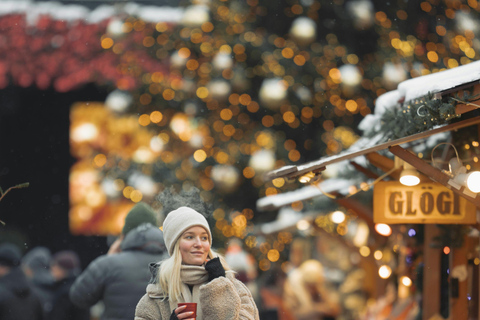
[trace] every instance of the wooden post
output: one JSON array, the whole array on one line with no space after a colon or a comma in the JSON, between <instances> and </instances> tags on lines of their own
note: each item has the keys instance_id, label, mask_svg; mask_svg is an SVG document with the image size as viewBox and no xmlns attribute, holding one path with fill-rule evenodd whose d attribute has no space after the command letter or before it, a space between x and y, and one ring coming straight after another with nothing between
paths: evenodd
<instances>
[{"instance_id":1,"label":"wooden post","mask_svg":"<svg viewBox=\"0 0 480 320\"><path fill-rule=\"evenodd\" d=\"M424 320L428 320L435 315L440 313L440 269L441 249L429 247L435 237L439 235L439 228L431 224L425 225L424 246L424 259L423 282L423 287L422 298L423 296L422 306L423 311L422 318Z\"/></svg>"},{"instance_id":2,"label":"wooden post","mask_svg":"<svg viewBox=\"0 0 480 320\"><path fill-rule=\"evenodd\" d=\"M467 236L467 247L468 252L467 254L469 275L468 284L468 292L471 296L471 299L469 303L469 319L479 319L480 311L479 313L480 303L479 286L480 282L479 277L479 266L475 263L475 259L477 256L477 248L479 245L479 236Z\"/></svg>"},{"instance_id":3,"label":"wooden post","mask_svg":"<svg viewBox=\"0 0 480 320\"><path fill-rule=\"evenodd\" d=\"M455 276L456 270L459 269L464 270L466 273L464 278L458 279L458 297L453 297L450 289L450 318L457 320L468 320L468 301L467 297L468 289L468 281L472 281L467 277L468 271L468 266L466 237L465 236L462 247L458 248L453 248L451 252L452 256L451 258L450 273L450 287L452 288L453 276Z\"/></svg>"}]
</instances>

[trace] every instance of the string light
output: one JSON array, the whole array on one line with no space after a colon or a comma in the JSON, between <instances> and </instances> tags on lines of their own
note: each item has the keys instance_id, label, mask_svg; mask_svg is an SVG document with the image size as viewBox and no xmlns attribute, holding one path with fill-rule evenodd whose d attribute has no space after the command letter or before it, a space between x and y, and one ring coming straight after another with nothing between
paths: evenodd
<instances>
[{"instance_id":1,"label":"string light","mask_svg":"<svg viewBox=\"0 0 480 320\"><path fill-rule=\"evenodd\" d=\"M382 265L379 269L378 272L379 276L383 279L386 279L390 277L392 273L392 268L386 265Z\"/></svg>"}]
</instances>

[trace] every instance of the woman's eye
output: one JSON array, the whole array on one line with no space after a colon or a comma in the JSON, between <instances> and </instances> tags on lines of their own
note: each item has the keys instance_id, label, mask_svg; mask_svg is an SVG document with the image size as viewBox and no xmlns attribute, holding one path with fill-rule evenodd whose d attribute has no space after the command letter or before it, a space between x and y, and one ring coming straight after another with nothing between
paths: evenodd
<instances>
[{"instance_id":1,"label":"woman's eye","mask_svg":"<svg viewBox=\"0 0 480 320\"><path fill-rule=\"evenodd\" d=\"M206 237L202 237L203 242L204 241L207 241L209 239Z\"/></svg>"}]
</instances>

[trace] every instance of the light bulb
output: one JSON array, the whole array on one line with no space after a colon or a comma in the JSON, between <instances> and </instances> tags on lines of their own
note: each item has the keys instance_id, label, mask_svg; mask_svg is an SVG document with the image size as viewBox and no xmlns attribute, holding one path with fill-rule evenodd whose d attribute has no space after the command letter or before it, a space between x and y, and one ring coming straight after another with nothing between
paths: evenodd
<instances>
[{"instance_id":1,"label":"light bulb","mask_svg":"<svg viewBox=\"0 0 480 320\"><path fill-rule=\"evenodd\" d=\"M395 157L395 166L398 167L403 167L403 169L400 175L399 179L400 183L406 186L414 186L419 184L420 182L420 176L418 172L414 166L407 162L400 159L401 158Z\"/></svg>"},{"instance_id":2,"label":"light bulb","mask_svg":"<svg viewBox=\"0 0 480 320\"><path fill-rule=\"evenodd\" d=\"M378 271L379 275L382 279L386 279L389 278L392 272L392 270L389 266L385 265L382 265L379 269Z\"/></svg>"},{"instance_id":3,"label":"light bulb","mask_svg":"<svg viewBox=\"0 0 480 320\"><path fill-rule=\"evenodd\" d=\"M333 222L339 224L345 221L345 214L341 211L336 211L332 213L330 217L332 221Z\"/></svg>"},{"instance_id":4,"label":"light bulb","mask_svg":"<svg viewBox=\"0 0 480 320\"><path fill-rule=\"evenodd\" d=\"M409 287L412 285L412 280L407 276L402 276L400 280L401 280L401 282L404 286Z\"/></svg>"},{"instance_id":5,"label":"light bulb","mask_svg":"<svg viewBox=\"0 0 480 320\"><path fill-rule=\"evenodd\" d=\"M418 172L414 169L404 169L401 174L400 177L400 183L401 183L406 186L414 186L420 183L420 179L418 176Z\"/></svg>"},{"instance_id":6,"label":"light bulb","mask_svg":"<svg viewBox=\"0 0 480 320\"><path fill-rule=\"evenodd\" d=\"M460 189L462 185L463 186L464 186L469 190L474 193L479 193L480 191L480 172L478 171L472 171L474 172L466 173L461 173L456 175L453 179L454 187L455 185L457 189Z\"/></svg>"},{"instance_id":7,"label":"light bulb","mask_svg":"<svg viewBox=\"0 0 480 320\"><path fill-rule=\"evenodd\" d=\"M386 224L381 223L377 223L376 225L375 223L375 229L379 234L384 236L388 236L392 234L392 230L390 226Z\"/></svg>"},{"instance_id":8,"label":"light bulb","mask_svg":"<svg viewBox=\"0 0 480 320\"><path fill-rule=\"evenodd\" d=\"M475 193L479 193L480 191L480 173L479 171L475 171L473 172L472 172L467 175L466 184L469 189L473 192Z\"/></svg>"},{"instance_id":9,"label":"light bulb","mask_svg":"<svg viewBox=\"0 0 480 320\"><path fill-rule=\"evenodd\" d=\"M300 177L299 180L300 183L307 183L311 181L311 179L315 177L315 174L313 172L309 172L305 174Z\"/></svg>"}]
</instances>

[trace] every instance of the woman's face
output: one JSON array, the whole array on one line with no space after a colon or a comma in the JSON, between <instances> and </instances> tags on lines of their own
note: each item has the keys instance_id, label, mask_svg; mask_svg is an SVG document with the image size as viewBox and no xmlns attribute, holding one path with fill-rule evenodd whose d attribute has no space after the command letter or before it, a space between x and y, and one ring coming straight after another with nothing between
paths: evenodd
<instances>
[{"instance_id":1,"label":"woman's face","mask_svg":"<svg viewBox=\"0 0 480 320\"><path fill-rule=\"evenodd\" d=\"M188 265L202 265L206 260L210 249L210 245L207 231L202 227L198 226L194 226L186 230L181 236L179 242L179 248L181 255L182 259L182 263Z\"/></svg>"}]
</instances>

